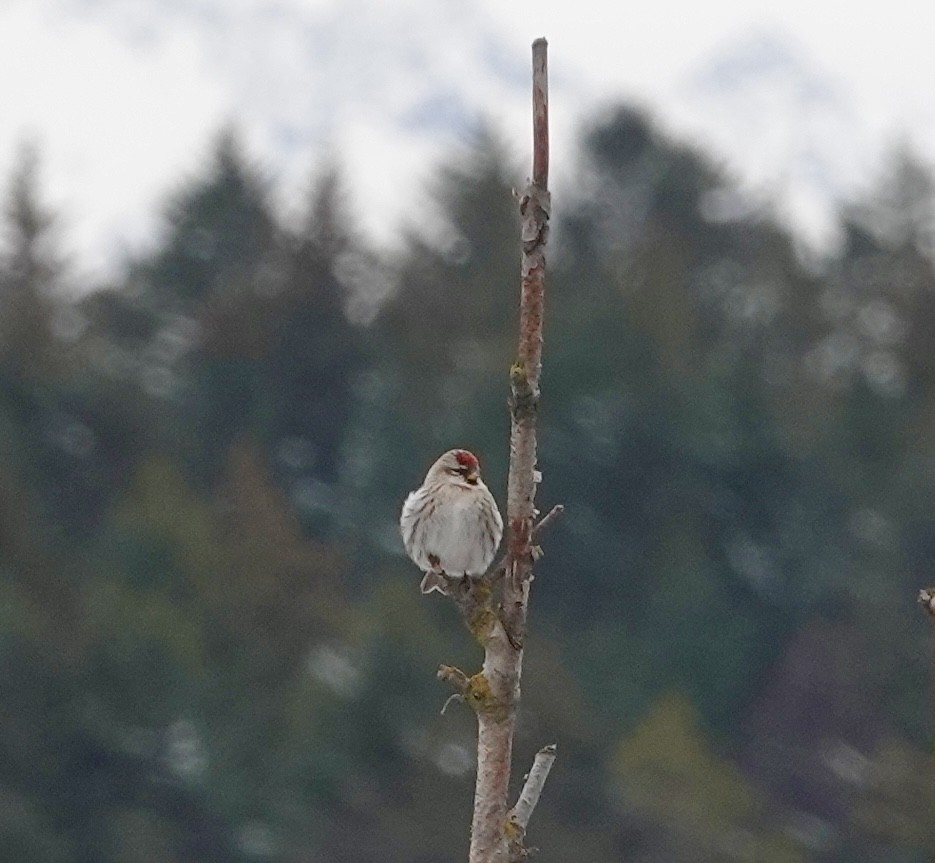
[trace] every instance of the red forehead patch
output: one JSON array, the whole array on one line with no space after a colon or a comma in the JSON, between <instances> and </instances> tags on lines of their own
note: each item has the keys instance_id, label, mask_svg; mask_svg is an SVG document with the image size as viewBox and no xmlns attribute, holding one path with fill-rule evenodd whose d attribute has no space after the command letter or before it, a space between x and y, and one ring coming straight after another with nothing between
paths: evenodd
<instances>
[{"instance_id":1,"label":"red forehead patch","mask_svg":"<svg viewBox=\"0 0 935 863\"><path fill-rule=\"evenodd\" d=\"M471 452L463 450L457 450L455 454L458 463L464 466L475 468L478 468L478 460Z\"/></svg>"}]
</instances>

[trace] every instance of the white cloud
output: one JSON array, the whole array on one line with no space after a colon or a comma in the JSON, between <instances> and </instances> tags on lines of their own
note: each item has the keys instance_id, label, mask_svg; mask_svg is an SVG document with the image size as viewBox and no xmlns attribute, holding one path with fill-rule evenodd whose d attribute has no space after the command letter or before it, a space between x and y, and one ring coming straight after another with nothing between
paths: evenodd
<instances>
[{"instance_id":1,"label":"white cloud","mask_svg":"<svg viewBox=\"0 0 935 863\"><path fill-rule=\"evenodd\" d=\"M179 32L145 50L115 38L103 24L75 18L50 20L42 5L20 4L0 12L0 79L13 84L0 89L0 114L7 122L0 144L0 170L7 176L18 145L27 139L38 143L43 159L43 185L47 197L62 213L70 245L81 250L79 257L86 270L100 271L124 243L135 244L151 233L152 219L161 197L203 148L207 136L217 128L226 114L226 95L207 75L198 58L197 47L189 35Z\"/></svg>"},{"instance_id":2,"label":"white cloud","mask_svg":"<svg viewBox=\"0 0 935 863\"><path fill-rule=\"evenodd\" d=\"M498 0L407 0L388 5L369 0L149 0L5 0L0 12L0 180L7 178L18 141L31 137L41 145L46 196L64 214L67 240L87 274L105 272L122 246L138 247L151 238L159 203L175 183L197 169L216 130L233 120L291 200L304 189L317 159L336 153L352 171L352 189L366 225L382 241L389 241L399 220L409 213L428 166L459 133L434 129L427 119L483 113L502 125L523 154L529 141L527 74L531 39L542 34L550 39L555 173L559 180L571 164L572 124L593 105L623 97L649 103L673 131L702 136L753 183L778 189L791 183L783 207L815 207L816 189L790 181L803 148L818 148L805 162L845 165L848 178L866 172L868 154L904 134L935 149L935 115L928 92L935 68L923 21L929 12L921 0L901 0L857 10L842 3L715 0L704 5L665 0L635 8L602 0L503 3ZM816 117L811 140L797 141L796 112L780 101L719 102L728 115L713 123L715 108L693 111L688 80L716 54L747 38L750 32L786 32L815 70L834 84L840 97L827 118ZM730 146L752 129L760 135L753 146Z\"/></svg>"}]
</instances>

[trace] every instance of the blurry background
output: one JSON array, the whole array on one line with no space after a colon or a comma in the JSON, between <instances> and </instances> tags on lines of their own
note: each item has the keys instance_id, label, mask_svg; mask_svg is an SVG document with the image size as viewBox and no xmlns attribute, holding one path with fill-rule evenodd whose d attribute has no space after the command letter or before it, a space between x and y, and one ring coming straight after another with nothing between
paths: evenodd
<instances>
[{"instance_id":1,"label":"blurry background","mask_svg":"<svg viewBox=\"0 0 935 863\"><path fill-rule=\"evenodd\" d=\"M503 10L492 3L112 2L108 0L8 0L0 10L2 237L0 244L0 848L5 859L34 863L458 861L467 853L475 724L466 709L437 713L448 694L433 679L440 661L476 668L481 656L448 604L423 597L397 537L398 506L440 450L459 444L477 452L502 503L507 461L506 371L514 354L519 232L512 191L529 166L529 41L550 36L555 200L541 422L541 505L566 504L537 570L517 753L517 782L539 745L557 741L561 752L530 834L544 861L924 861L932 844L930 623L915 606L916 590L935 581L935 306L932 109L922 95L935 70L911 4L894 3L848 20L716 3L700 17L663 3L625 15L596 2Z\"/></svg>"}]
</instances>

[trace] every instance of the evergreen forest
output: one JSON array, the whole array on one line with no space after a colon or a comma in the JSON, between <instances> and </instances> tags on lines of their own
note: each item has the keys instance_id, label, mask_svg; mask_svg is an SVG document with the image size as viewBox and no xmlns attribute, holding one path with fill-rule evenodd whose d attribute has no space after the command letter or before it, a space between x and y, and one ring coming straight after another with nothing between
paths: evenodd
<instances>
[{"instance_id":1,"label":"evergreen forest","mask_svg":"<svg viewBox=\"0 0 935 863\"><path fill-rule=\"evenodd\" d=\"M230 130L218 133L210 158L166 192L159 236L150 252L127 259L113 281L77 291L59 214L45 202L41 154L25 146L3 189L0 225L0 858L19 863L452 863L466 858L473 786L475 718L462 706L439 712L448 694L434 677L441 661L476 671L482 657L450 601L419 594L419 573L403 553L397 527L401 503L439 453L455 445L476 451L501 508L506 504L508 370L515 350L519 273L518 163L494 131L481 127L464 149L436 166L427 194L439 220L433 232L410 228L396 251L376 250L357 224L340 169L312 164L304 211L286 215L266 174ZM897 149L865 196L840 208L841 248L822 255L807 251L767 205L751 200L708 154L662 133L646 114L617 106L583 128L573 184L554 200L539 436L542 510L562 502L566 512L545 534L532 595L514 785L543 743L557 742L560 754L529 831L541 862L644 863L923 863L935 842L931 764L933 625L915 602L935 576L935 171L913 153Z\"/></svg>"}]
</instances>

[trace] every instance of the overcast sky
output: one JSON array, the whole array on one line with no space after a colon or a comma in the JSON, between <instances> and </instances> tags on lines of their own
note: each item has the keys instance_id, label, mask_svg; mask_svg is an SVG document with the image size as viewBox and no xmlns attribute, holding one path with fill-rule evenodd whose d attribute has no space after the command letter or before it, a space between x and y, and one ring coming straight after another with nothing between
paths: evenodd
<instances>
[{"instance_id":1,"label":"overcast sky","mask_svg":"<svg viewBox=\"0 0 935 863\"><path fill-rule=\"evenodd\" d=\"M830 2L826 0L709 0L701 4L680 0L656 0L635 5L608 0L560 0L534 3L537 15L530 17L531 3L502 3L497 0L480 0L492 16L502 21L518 49L531 25L550 38L550 42L573 58L588 77L639 92L660 91L719 44L750 30L780 29L794 35L810 53L866 98L867 107L894 113L915 107L928 109L935 75L935 52L931 51L935 29L935 10L923 0L894 0L890 2Z\"/></svg>"},{"instance_id":2,"label":"overcast sky","mask_svg":"<svg viewBox=\"0 0 935 863\"><path fill-rule=\"evenodd\" d=\"M86 276L102 274L121 248L140 248L152 234L159 203L182 177L198 169L213 133L231 118L255 134L260 158L269 158L259 126L280 106L263 104L263 95L245 93L244 79L218 73L225 57L200 34L182 27L160 30L152 21L178 4L149 2L115 3L110 0L0 0L0 180L5 182L18 142L32 138L43 154L43 184L49 200L64 213L63 238ZM632 5L604 0L462 0L458 6L436 5L432 10L460 8L490 26L507 49L526 65L531 39L542 34L549 39L552 77L570 81L595 104L625 97L651 107L672 129L708 137L717 145L717 130L695 115L684 86L694 73L726 46L755 34L781 34L842 98L851 114L879 141L893 143L905 135L924 156L935 151L935 50L935 12L921 0L865 4L794 0L768 4L759 0L708 0L704 4L661 0ZM364 15L379 0L229 0L217 7L214 0L191 0L192 7L223 8L228 16L240 9L274 8L334 9L343 1ZM406 172L426 156L409 145L396 147L411 160L372 179L387 184L376 191L390 197L390 182L412 183ZM416 10L436 0L393 0L402 7ZM854 156L851 175L866 172L867 158ZM782 173L773 157L761 170ZM452 22L452 45L457 46L459 22ZM850 141L837 141L846 161ZM351 111L344 116L349 128L358 122ZM527 116L517 116L517 129L528 123Z\"/></svg>"}]
</instances>

